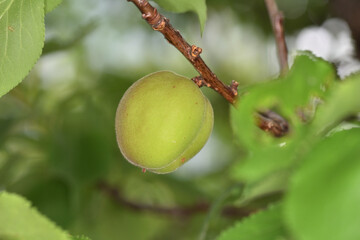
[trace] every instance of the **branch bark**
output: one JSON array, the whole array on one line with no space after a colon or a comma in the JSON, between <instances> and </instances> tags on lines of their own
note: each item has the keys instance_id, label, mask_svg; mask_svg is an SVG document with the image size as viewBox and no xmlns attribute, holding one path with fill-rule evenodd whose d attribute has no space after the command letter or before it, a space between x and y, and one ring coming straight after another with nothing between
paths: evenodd
<instances>
[{"instance_id":1,"label":"branch bark","mask_svg":"<svg viewBox=\"0 0 360 240\"><path fill-rule=\"evenodd\" d=\"M237 94L236 85L227 86L221 81L217 77L210 69L203 60L200 56L202 49L194 45L191 46L184 40L179 31L175 30L169 22L169 20L162 15L158 13L157 9L152 6L148 1L144 0L127 0L134 3L140 11L142 13L142 17L150 24L153 29L162 33L169 43L176 47L194 67L200 75L200 77L206 81L208 87L210 87L222 95L225 99L231 103L235 102Z\"/></svg>"},{"instance_id":2,"label":"branch bark","mask_svg":"<svg viewBox=\"0 0 360 240\"><path fill-rule=\"evenodd\" d=\"M115 187L103 181L102 181L97 184L98 189L108 196L117 204L124 207L131 209L135 211L144 211L168 216L177 217L190 217L196 214L202 214L206 213L210 209L211 205L205 202L201 202L188 206L177 206L171 207L157 206L140 203L130 201L123 196L119 190ZM221 214L227 217L234 217L238 218L245 217L253 213L258 210L240 208L229 206L222 209Z\"/></svg>"},{"instance_id":3,"label":"branch bark","mask_svg":"<svg viewBox=\"0 0 360 240\"><path fill-rule=\"evenodd\" d=\"M261 112L256 113L258 114L257 118L258 122L257 123L258 127L267 132L270 132L273 136L277 137L281 137L285 135L289 130L289 127L288 122L275 112L268 110L269 111Z\"/></svg>"},{"instance_id":4,"label":"branch bark","mask_svg":"<svg viewBox=\"0 0 360 240\"><path fill-rule=\"evenodd\" d=\"M276 0L265 0L273 30L275 37L277 47L279 63L280 65L280 70L281 76L285 75L288 71L289 70L288 63L288 54L284 31L283 22L283 16L282 12L280 12L275 1Z\"/></svg>"},{"instance_id":5,"label":"branch bark","mask_svg":"<svg viewBox=\"0 0 360 240\"><path fill-rule=\"evenodd\" d=\"M147 0L126 0L135 4L142 14L142 16L154 30L161 32L168 41L171 44L177 48L194 67L200 75L192 79L199 87L204 86L210 87L223 96L226 100L232 104L236 102L238 93L237 90L238 84L236 81L232 81L231 85L227 86L213 73L200 56L202 50L201 48L186 42L178 30L174 29L167 18L158 13L157 9L152 6ZM259 127L264 130L270 132L273 136L278 137L282 136L287 133L288 128L282 128L287 124L286 120L279 116L277 119L271 119L271 117L265 117L263 112L256 114L256 119ZM284 120L280 125L279 122L280 119ZM287 57L286 59L286 65L287 63ZM286 51L286 44L285 49Z\"/></svg>"}]
</instances>

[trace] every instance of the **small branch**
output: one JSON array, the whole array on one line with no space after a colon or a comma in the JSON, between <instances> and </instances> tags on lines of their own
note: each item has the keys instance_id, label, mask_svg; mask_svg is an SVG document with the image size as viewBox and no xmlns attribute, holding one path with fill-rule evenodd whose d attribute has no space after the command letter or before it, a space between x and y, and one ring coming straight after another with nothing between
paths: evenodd
<instances>
[{"instance_id":1,"label":"small branch","mask_svg":"<svg viewBox=\"0 0 360 240\"><path fill-rule=\"evenodd\" d=\"M197 77L193 77L192 80L195 84L197 84L199 88L203 87L204 86L210 87L210 84L205 81L202 76L195 76Z\"/></svg>"},{"instance_id":2,"label":"small branch","mask_svg":"<svg viewBox=\"0 0 360 240\"><path fill-rule=\"evenodd\" d=\"M169 43L176 47L191 63L201 76L206 83L206 85L210 87L216 91L224 97L228 102L233 103L235 102L237 94L231 87L227 86L221 81L217 77L210 69L205 63L200 56L202 49L194 45L191 46L184 40L179 31L175 30L169 22L169 20L160 14L158 13L157 9L152 6L147 0L128 0L136 5L142 14L142 17L151 25L153 29L162 33Z\"/></svg>"},{"instance_id":3,"label":"small branch","mask_svg":"<svg viewBox=\"0 0 360 240\"><path fill-rule=\"evenodd\" d=\"M124 207L126 207L135 211L144 211L175 217L190 217L196 214L203 214L207 212L210 208L210 204L205 202L200 202L193 205L187 206L166 207L162 206L155 206L141 203L133 202L125 198L116 187L112 186L104 181L99 182L97 186L100 191L107 195L116 203ZM228 217L234 217L238 218L245 217L256 211L254 210L245 209L233 207L226 207L222 209L222 215Z\"/></svg>"},{"instance_id":4,"label":"small branch","mask_svg":"<svg viewBox=\"0 0 360 240\"><path fill-rule=\"evenodd\" d=\"M272 111L269 110L265 112L258 112L256 118L257 116L257 123L259 127L263 130L267 132L271 132L273 136L277 137L281 137L285 135L289 130L289 126L286 120L276 113Z\"/></svg>"},{"instance_id":5,"label":"small branch","mask_svg":"<svg viewBox=\"0 0 360 240\"><path fill-rule=\"evenodd\" d=\"M237 90L238 84L236 81L232 81L231 85L227 86L221 81L216 76L205 63L200 56L202 49L194 45L191 45L184 40L179 31L174 29L167 18L158 13L157 9L152 6L147 0L127 0L130 2L134 3L140 11L143 17L153 29L162 33L169 43L176 47L194 67L200 75L192 79L199 87L206 86L213 89L223 96L226 100L232 104L234 104L238 94ZM286 121L279 123L279 120L274 120L269 117L265 117L263 113L260 113L256 115L258 126L262 129L267 131L278 137L283 135L288 131L279 132L283 129L282 125L287 125ZM286 58L285 65L281 65L283 70L287 69L287 57ZM286 50L286 44L285 47L285 53L282 53L281 56L287 56ZM285 40L283 37L283 42L285 45ZM272 131L276 129L276 133ZM281 27L281 22L279 22Z\"/></svg>"},{"instance_id":6,"label":"small branch","mask_svg":"<svg viewBox=\"0 0 360 240\"><path fill-rule=\"evenodd\" d=\"M281 76L285 75L288 71L289 70L288 63L288 54L287 49L284 32L283 21L283 16L282 12L279 11L276 3L275 0L265 0L269 14L270 19L275 37L277 46L279 63L280 64L280 68Z\"/></svg>"}]
</instances>

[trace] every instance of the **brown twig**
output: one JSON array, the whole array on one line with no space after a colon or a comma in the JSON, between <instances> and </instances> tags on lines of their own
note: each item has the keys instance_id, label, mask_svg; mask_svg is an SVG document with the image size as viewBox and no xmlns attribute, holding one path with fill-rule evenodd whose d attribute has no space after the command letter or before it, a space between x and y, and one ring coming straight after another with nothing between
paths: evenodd
<instances>
[{"instance_id":1,"label":"brown twig","mask_svg":"<svg viewBox=\"0 0 360 240\"><path fill-rule=\"evenodd\" d=\"M238 94L237 90L238 84L236 81L232 81L231 85L227 86L221 81L216 76L205 63L200 56L202 49L194 45L190 46L181 35L179 31L174 29L167 18L158 13L157 9L152 6L147 0L126 0L135 4L142 14L142 16L149 24L153 29L162 33L169 43L176 47L194 67L200 75L194 78L193 81L200 87L205 86L210 87L223 96L226 100L232 104L234 104ZM285 122L279 125L278 119L274 120L269 117L264 117L264 114L260 113L256 115L257 122L260 128L271 133L277 137L284 135L287 131L287 129L283 129L281 125L287 125L287 122L283 119ZM284 131L280 134L278 131ZM272 132L275 128L276 132Z\"/></svg>"},{"instance_id":2,"label":"brown twig","mask_svg":"<svg viewBox=\"0 0 360 240\"><path fill-rule=\"evenodd\" d=\"M282 12L280 12L275 1L276 0L265 0L266 5L268 10L270 19L275 37L276 42L277 46L278 56L280 67L281 76L285 75L287 73L289 69L288 64L288 56L287 47L285 39L283 23L283 16Z\"/></svg>"},{"instance_id":3,"label":"brown twig","mask_svg":"<svg viewBox=\"0 0 360 240\"><path fill-rule=\"evenodd\" d=\"M289 130L289 126L286 120L276 113L272 111L269 110L265 112L259 112L257 113L257 117L258 123L257 121L258 127L267 132L271 132L273 136L277 137L281 137L285 135L288 131Z\"/></svg>"},{"instance_id":4,"label":"brown twig","mask_svg":"<svg viewBox=\"0 0 360 240\"><path fill-rule=\"evenodd\" d=\"M162 206L156 206L140 203L130 201L123 196L119 190L115 187L103 181L98 183L98 189L107 195L116 203L124 207L126 207L135 211L145 211L153 213L158 214L175 217L189 217L196 214L203 214L207 212L211 207L209 203L204 202L200 202L193 205L187 206L166 207ZM229 206L222 209L222 215L228 217L234 217L238 218L245 217L251 214L257 210L253 210L242 208L238 208Z\"/></svg>"},{"instance_id":5,"label":"brown twig","mask_svg":"<svg viewBox=\"0 0 360 240\"><path fill-rule=\"evenodd\" d=\"M217 77L209 68L205 63L200 56L202 49L194 45L191 46L184 40L179 31L175 30L169 22L169 20L162 15L158 13L157 9L152 6L147 0L128 0L136 5L142 14L142 17L151 25L154 30L161 32L168 41L168 42L176 47L194 67L199 73L209 86L220 94L228 101L231 103L234 103L236 99L237 93L233 91L233 87L227 86L221 81Z\"/></svg>"}]
</instances>

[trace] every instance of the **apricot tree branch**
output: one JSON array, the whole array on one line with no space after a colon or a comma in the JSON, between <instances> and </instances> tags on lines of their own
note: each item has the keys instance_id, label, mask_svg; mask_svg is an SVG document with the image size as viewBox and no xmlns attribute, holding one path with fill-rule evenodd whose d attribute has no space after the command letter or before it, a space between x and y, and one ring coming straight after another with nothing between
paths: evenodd
<instances>
[{"instance_id":1,"label":"apricot tree branch","mask_svg":"<svg viewBox=\"0 0 360 240\"><path fill-rule=\"evenodd\" d=\"M287 73L289 68L288 65L288 56L287 47L285 39L283 23L283 16L282 12L279 11L276 3L275 0L265 0L266 5L268 10L270 19L275 37L277 47L279 63L280 65L280 71L282 76L286 74Z\"/></svg>"},{"instance_id":2,"label":"apricot tree branch","mask_svg":"<svg viewBox=\"0 0 360 240\"><path fill-rule=\"evenodd\" d=\"M223 96L226 100L232 104L234 104L238 94L237 90L238 84L236 81L232 81L231 85L227 86L213 73L200 56L202 49L194 45L190 46L190 44L186 42L178 30L174 29L167 18L158 13L157 9L152 6L147 0L126 0L135 4L142 14L142 16L154 30L161 32L168 41L171 44L177 48L194 67L200 75L192 79L199 87L204 86L210 87ZM279 118L274 120L269 117L265 117L263 113L258 113L256 116L257 121L260 128L271 133L277 137L284 135L287 131L287 128L283 130L282 126L287 125L287 122L279 116ZM281 118L284 122L279 126L279 120ZM272 131L276 130L276 132Z\"/></svg>"},{"instance_id":3,"label":"apricot tree branch","mask_svg":"<svg viewBox=\"0 0 360 240\"><path fill-rule=\"evenodd\" d=\"M196 214L203 214L207 212L211 207L209 203L203 202L196 203L192 205L188 206L179 206L171 207L157 206L146 204L141 203L133 202L125 198L117 188L103 181L98 183L98 189L107 195L116 203L124 207L130 208L135 211L143 211L175 217L189 217ZM234 217L238 218L245 217L251 214L257 210L250 209L240 208L229 206L224 208L223 208L221 212L223 216L230 217Z\"/></svg>"},{"instance_id":4,"label":"apricot tree branch","mask_svg":"<svg viewBox=\"0 0 360 240\"><path fill-rule=\"evenodd\" d=\"M275 112L268 110L269 111L259 112L257 114L257 123L258 127L267 132L270 132L273 136L277 137L281 137L285 135L288 132L289 128L288 122Z\"/></svg>"},{"instance_id":5,"label":"apricot tree branch","mask_svg":"<svg viewBox=\"0 0 360 240\"><path fill-rule=\"evenodd\" d=\"M169 20L162 15L158 13L157 9L152 6L147 0L127 0L134 3L140 11L142 13L142 17L150 24L153 29L162 33L169 43L176 47L194 67L198 72L200 76L206 83L206 85L210 87L216 91L224 97L228 102L233 103L235 102L237 94L236 90L234 91L235 86L227 86L221 81L217 77L210 69L203 60L200 56L202 49L194 45L191 46L184 40L179 31L175 30L169 22Z\"/></svg>"}]
</instances>

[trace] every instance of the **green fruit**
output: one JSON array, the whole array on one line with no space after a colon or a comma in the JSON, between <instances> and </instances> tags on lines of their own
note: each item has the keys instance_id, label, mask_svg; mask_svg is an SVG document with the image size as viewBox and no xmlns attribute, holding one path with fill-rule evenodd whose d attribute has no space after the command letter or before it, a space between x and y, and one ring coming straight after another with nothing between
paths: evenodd
<instances>
[{"instance_id":1,"label":"green fruit","mask_svg":"<svg viewBox=\"0 0 360 240\"><path fill-rule=\"evenodd\" d=\"M184 77L168 71L161 71L146 76L137 81L126 91L119 104L116 115L116 124L115 122L117 141L120 149L124 157L132 164L156 173L167 173L175 170L199 152L205 144L211 133L213 125L213 111L210 103L200 90L197 85L190 80Z\"/></svg>"}]
</instances>

